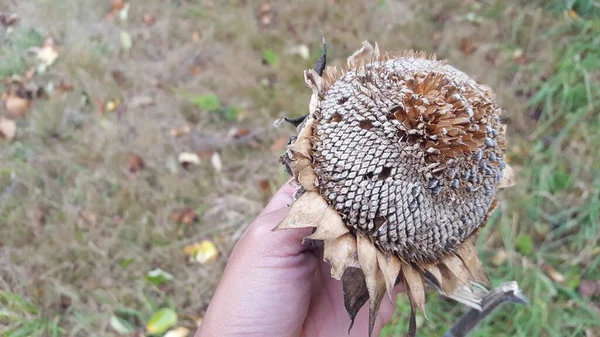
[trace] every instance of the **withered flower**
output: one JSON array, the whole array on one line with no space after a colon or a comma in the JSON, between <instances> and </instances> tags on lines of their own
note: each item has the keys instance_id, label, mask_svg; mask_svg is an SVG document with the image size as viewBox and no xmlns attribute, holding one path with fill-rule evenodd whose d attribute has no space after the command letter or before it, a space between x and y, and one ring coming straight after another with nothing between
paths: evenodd
<instances>
[{"instance_id":1,"label":"withered flower","mask_svg":"<svg viewBox=\"0 0 600 337\"><path fill-rule=\"evenodd\" d=\"M349 57L346 69L325 68L325 50L317 69L305 71L305 82L313 91L307 116L289 121L297 125L298 135L292 138L281 160L299 186L289 214L275 229L314 227L314 233L306 239L323 241L324 258L331 266L331 276L343 282L346 309L352 321L362 306L369 300L370 316L370 335L382 299L399 282L404 282L412 310L409 334L415 334L415 309L425 314L425 285L434 286L441 294L481 311L490 284L474 245L476 235L498 204L496 195L499 189L512 185L512 173L505 161L505 127L500 120L501 110L496 103L492 91L446 63L416 52L381 53L377 45L364 42L362 48Z\"/></svg>"}]
</instances>

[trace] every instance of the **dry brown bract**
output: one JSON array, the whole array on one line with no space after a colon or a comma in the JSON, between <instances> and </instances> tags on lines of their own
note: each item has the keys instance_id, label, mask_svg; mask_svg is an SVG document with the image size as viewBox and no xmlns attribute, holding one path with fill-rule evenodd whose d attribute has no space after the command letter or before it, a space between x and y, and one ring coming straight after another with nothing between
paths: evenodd
<instances>
[{"instance_id":1,"label":"dry brown bract","mask_svg":"<svg viewBox=\"0 0 600 337\"><path fill-rule=\"evenodd\" d=\"M324 241L324 259L330 263L332 276L343 281L346 308L352 320L369 298L370 334L383 296L402 280L405 284L412 309L409 333L414 335L416 327L414 314L417 309L424 313L425 284L435 286L442 294L479 310L489 282L474 246L475 237L497 205L496 190L512 184L514 179L506 175L508 168L505 162L505 129L498 118L501 112L490 89L478 84L465 74L441 61L416 52L380 53L378 46L364 41L363 47L349 58L346 69L326 68L322 77L314 70L305 71L305 81L313 92L307 117L298 127L298 136L292 140L281 160L300 186L288 215L276 229L314 227L315 231L308 239Z\"/></svg>"}]
</instances>

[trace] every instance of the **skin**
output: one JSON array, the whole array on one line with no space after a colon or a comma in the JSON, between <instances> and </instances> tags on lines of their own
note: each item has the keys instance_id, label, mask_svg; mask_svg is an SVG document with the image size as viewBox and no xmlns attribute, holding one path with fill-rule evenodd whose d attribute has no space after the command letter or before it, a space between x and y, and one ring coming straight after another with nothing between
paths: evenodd
<instances>
[{"instance_id":1,"label":"skin","mask_svg":"<svg viewBox=\"0 0 600 337\"><path fill-rule=\"evenodd\" d=\"M328 265L321 261L318 250L311 248L309 243L302 244L302 239L311 234L311 228L275 231L271 231L289 212L288 205L292 203L293 187L287 182L276 194L239 240L231 255L223 275L201 325L195 336L210 337L258 336L263 337L305 337L356 336L365 337L368 333L368 305L364 306L357 316L352 331L348 334L350 320L344 307L342 283L330 277ZM374 336L378 336L381 329L390 319L394 310L392 302L384 299L375 325ZM403 290L400 285L396 292Z\"/></svg>"}]
</instances>

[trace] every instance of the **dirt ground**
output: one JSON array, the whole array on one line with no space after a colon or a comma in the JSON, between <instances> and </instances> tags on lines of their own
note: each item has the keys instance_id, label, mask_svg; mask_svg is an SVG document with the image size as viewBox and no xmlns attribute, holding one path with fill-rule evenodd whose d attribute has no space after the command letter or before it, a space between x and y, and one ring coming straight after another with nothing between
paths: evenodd
<instances>
[{"instance_id":1,"label":"dirt ground","mask_svg":"<svg viewBox=\"0 0 600 337\"><path fill-rule=\"evenodd\" d=\"M16 123L16 135L0 140L0 333L9 336L148 336L147 325L161 308L170 308L178 314L178 326L194 330L199 323L235 241L287 176L277 159L293 129L287 126L273 128L273 121L284 116L298 117L307 111L310 92L303 82L302 71L313 66L320 53L320 33L327 39L329 65L340 67L363 40L377 41L384 50L416 49L434 54L494 89L509 129L508 157L519 177L519 185L502 194L503 203L479 237L478 247L494 283L517 279L532 303L526 307L505 307L484 323L474 336L600 336L600 290L600 173L598 99L600 95L600 12L597 2L582 0L564 2L478 0L422 1L272 1L156 0L121 2L85 0L2 0L0 13L15 13L19 19L14 23L0 15L0 92L4 92L0 116ZM439 336L465 309L432 293L428 297L429 323L419 320L423 336ZM408 304L399 298L397 315L381 336L401 336L407 330ZM205 240L215 244L219 257L191 260L188 253ZM182 152L193 158L181 162Z\"/></svg>"}]
</instances>

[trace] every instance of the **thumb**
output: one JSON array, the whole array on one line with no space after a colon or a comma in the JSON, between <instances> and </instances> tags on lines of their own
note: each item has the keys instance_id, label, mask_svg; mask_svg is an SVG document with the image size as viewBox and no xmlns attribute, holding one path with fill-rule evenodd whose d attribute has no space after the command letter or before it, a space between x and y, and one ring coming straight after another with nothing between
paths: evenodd
<instances>
[{"instance_id":1,"label":"thumb","mask_svg":"<svg viewBox=\"0 0 600 337\"><path fill-rule=\"evenodd\" d=\"M277 192L269 203L240 239L233 251L220 283L210 304L199 332L203 336L245 336L250 335L291 337L299 335L308 310L312 282L318 263L317 258L301 244L302 238L310 234L310 230L271 231L289 212L287 205L292 202L293 188L287 183Z\"/></svg>"}]
</instances>

